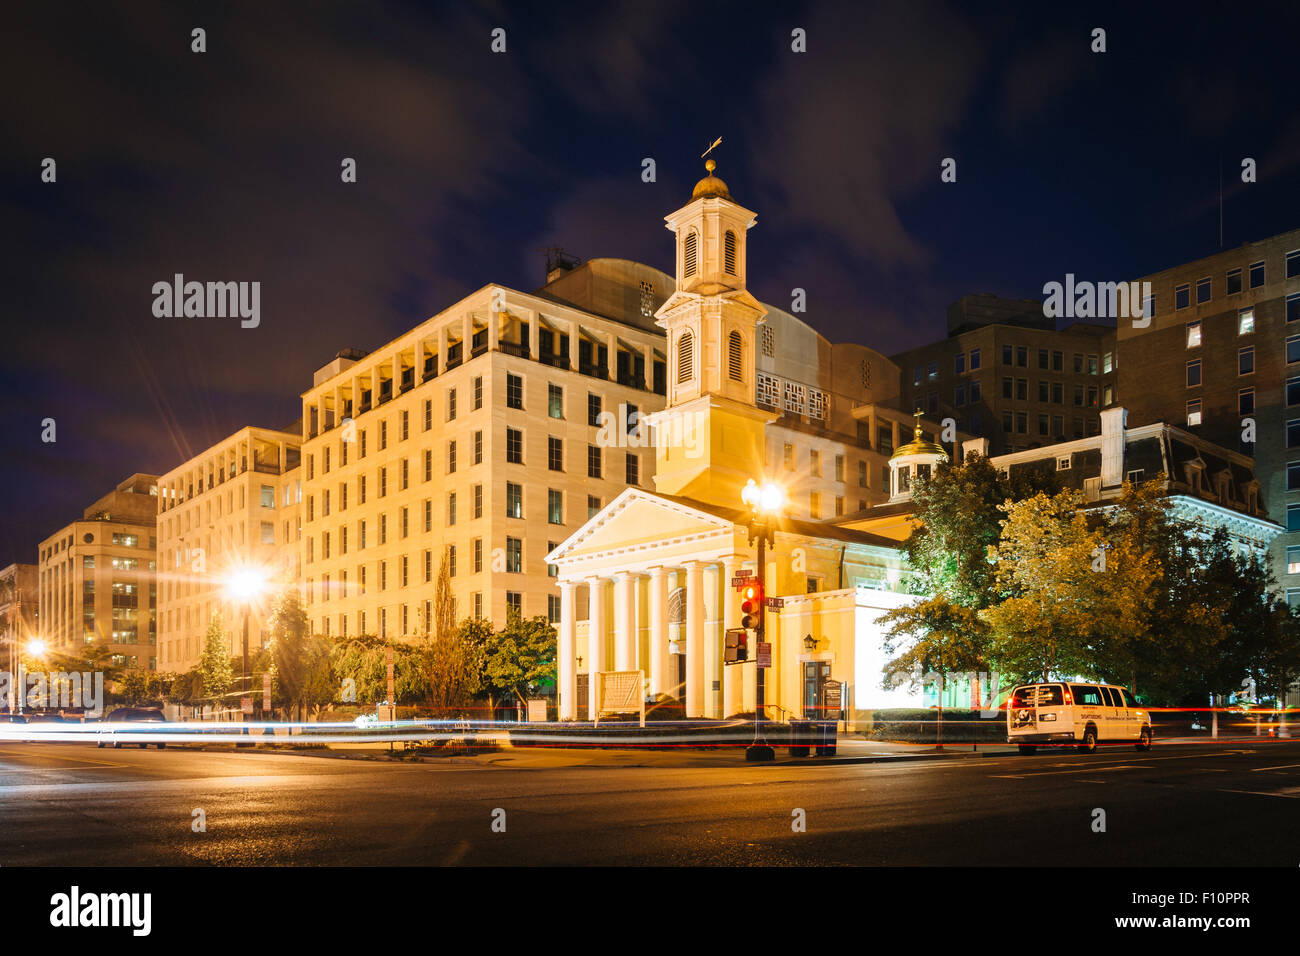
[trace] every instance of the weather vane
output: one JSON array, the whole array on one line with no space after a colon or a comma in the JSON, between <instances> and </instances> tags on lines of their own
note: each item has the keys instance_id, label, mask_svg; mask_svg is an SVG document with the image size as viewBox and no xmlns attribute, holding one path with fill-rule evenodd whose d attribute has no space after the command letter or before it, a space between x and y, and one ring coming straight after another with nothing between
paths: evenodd
<instances>
[{"instance_id":1,"label":"weather vane","mask_svg":"<svg viewBox=\"0 0 1300 956\"><path fill-rule=\"evenodd\" d=\"M701 156L702 159L707 155L722 142L722 137L718 137L705 151Z\"/></svg>"}]
</instances>

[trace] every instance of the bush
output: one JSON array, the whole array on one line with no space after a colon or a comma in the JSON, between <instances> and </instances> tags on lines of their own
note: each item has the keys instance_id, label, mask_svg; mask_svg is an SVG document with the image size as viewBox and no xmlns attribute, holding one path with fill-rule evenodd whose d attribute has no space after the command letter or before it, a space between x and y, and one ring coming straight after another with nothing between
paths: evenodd
<instances>
[{"instance_id":1,"label":"bush","mask_svg":"<svg viewBox=\"0 0 1300 956\"><path fill-rule=\"evenodd\" d=\"M891 709L871 712L871 728L866 735L871 739L923 743L935 743L937 735L937 712L932 709ZM996 717L984 718L979 710L952 710L944 709L942 737L944 743L1006 742L1006 718L1002 711Z\"/></svg>"}]
</instances>

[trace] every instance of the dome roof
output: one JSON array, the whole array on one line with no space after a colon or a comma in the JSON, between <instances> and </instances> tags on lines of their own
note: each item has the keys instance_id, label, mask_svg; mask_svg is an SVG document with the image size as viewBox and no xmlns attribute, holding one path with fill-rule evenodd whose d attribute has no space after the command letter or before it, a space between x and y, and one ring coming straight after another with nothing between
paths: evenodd
<instances>
[{"instance_id":1,"label":"dome roof","mask_svg":"<svg viewBox=\"0 0 1300 956\"><path fill-rule=\"evenodd\" d=\"M733 201L726 184L723 180L713 175L713 171L716 167L716 162L712 159L708 159L705 164L708 175L696 183L692 195L692 200L704 197L716 197Z\"/></svg>"},{"instance_id":2,"label":"dome roof","mask_svg":"<svg viewBox=\"0 0 1300 956\"><path fill-rule=\"evenodd\" d=\"M897 448L891 456L891 460L907 456L922 455L932 455L946 460L948 456L946 450L939 444L926 437L920 425L921 411L915 413L916 423L913 440Z\"/></svg>"}]
</instances>

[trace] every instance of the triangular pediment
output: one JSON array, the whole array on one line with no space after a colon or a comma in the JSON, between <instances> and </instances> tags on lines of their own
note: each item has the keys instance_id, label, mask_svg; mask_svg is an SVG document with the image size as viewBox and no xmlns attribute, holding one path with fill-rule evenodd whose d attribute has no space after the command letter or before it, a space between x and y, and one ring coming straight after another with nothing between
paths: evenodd
<instances>
[{"instance_id":1,"label":"triangular pediment","mask_svg":"<svg viewBox=\"0 0 1300 956\"><path fill-rule=\"evenodd\" d=\"M627 489L590 519L546 558L548 563L564 564L604 554L669 545L674 542L733 532L735 527L733 522L675 500L667 499L639 489Z\"/></svg>"}]
</instances>

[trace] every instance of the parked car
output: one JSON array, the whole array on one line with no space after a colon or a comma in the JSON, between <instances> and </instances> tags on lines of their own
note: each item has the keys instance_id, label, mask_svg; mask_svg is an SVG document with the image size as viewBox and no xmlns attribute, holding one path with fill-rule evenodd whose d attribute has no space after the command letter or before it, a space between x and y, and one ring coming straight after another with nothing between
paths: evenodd
<instances>
[{"instance_id":1,"label":"parked car","mask_svg":"<svg viewBox=\"0 0 1300 956\"><path fill-rule=\"evenodd\" d=\"M1134 743L1138 750L1149 750L1153 738L1150 714L1126 689L1117 686L1086 683L1051 682L1016 687L1010 699L1007 710L1008 743L1018 744L1021 754L1033 754L1039 744L1074 745L1086 753L1095 752L1099 742L1108 741Z\"/></svg>"},{"instance_id":2,"label":"parked car","mask_svg":"<svg viewBox=\"0 0 1300 956\"><path fill-rule=\"evenodd\" d=\"M114 710L102 720L106 724L167 723L166 718L161 709L155 708L122 707ZM133 733L148 732L135 729L121 729L106 727L100 729L100 738L97 742L98 747L102 748L110 741L115 749L122 747L122 741L118 735L128 736ZM140 748L148 748L148 742L128 741L137 743ZM159 750L165 748L166 742L155 742Z\"/></svg>"}]
</instances>

